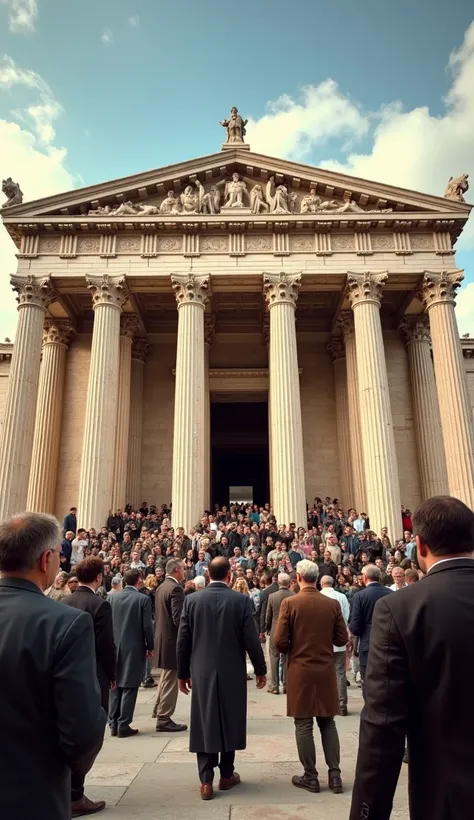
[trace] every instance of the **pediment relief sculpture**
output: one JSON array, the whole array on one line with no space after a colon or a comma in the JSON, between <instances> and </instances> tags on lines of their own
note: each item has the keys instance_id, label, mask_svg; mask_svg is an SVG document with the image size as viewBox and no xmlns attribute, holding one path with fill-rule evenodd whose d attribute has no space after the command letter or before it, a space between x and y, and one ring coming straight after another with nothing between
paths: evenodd
<instances>
[{"instance_id":1,"label":"pediment relief sculpture","mask_svg":"<svg viewBox=\"0 0 474 820\"><path fill-rule=\"evenodd\" d=\"M19 185L19 184L14 182L11 177L10 177L2 181L2 191L8 199L1 207L5 208L16 205L22 204L23 200L23 194Z\"/></svg>"},{"instance_id":2,"label":"pediment relief sculpture","mask_svg":"<svg viewBox=\"0 0 474 820\"><path fill-rule=\"evenodd\" d=\"M450 177L444 195L445 198L465 203L464 193L468 191L469 187L468 174L463 174L457 178Z\"/></svg>"}]
</instances>

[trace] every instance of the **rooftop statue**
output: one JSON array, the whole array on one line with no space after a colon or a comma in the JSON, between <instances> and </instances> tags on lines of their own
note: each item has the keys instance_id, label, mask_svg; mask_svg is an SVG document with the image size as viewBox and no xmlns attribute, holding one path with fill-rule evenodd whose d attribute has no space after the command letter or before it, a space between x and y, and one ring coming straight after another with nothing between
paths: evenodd
<instances>
[{"instance_id":1,"label":"rooftop statue","mask_svg":"<svg viewBox=\"0 0 474 820\"><path fill-rule=\"evenodd\" d=\"M464 203L465 201L463 194L469 190L468 174L463 174L457 178L450 177L444 195L445 198L458 201Z\"/></svg>"},{"instance_id":2,"label":"rooftop statue","mask_svg":"<svg viewBox=\"0 0 474 820\"><path fill-rule=\"evenodd\" d=\"M245 120L239 115L237 107L232 107L229 118L219 123L227 129L227 136L226 143L243 143L245 134L246 134L245 127L248 121L246 118Z\"/></svg>"},{"instance_id":3,"label":"rooftop statue","mask_svg":"<svg viewBox=\"0 0 474 820\"><path fill-rule=\"evenodd\" d=\"M7 196L7 200L2 207L4 208L20 204L22 204L23 200L23 194L20 188L19 184L14 182L11 177L10 177L2 181L2 192Z\"/></svg>"}]
</instances>

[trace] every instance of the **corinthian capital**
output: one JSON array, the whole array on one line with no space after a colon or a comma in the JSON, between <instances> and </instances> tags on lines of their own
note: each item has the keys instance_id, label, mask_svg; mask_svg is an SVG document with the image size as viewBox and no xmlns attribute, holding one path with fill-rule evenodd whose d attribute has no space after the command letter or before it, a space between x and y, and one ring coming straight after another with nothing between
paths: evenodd
<instances>
[{"instance_id":1,"label":"corinthian capital","mask_svg":"<svg viewBox=\"0 0 474 820\"><path fill-rule=\"evenodd\" d=\"M290 304L295 308L297 303L299 289L301 285L301 274L288 274L281 272L278 274L264 274L264 282L263 289L265 298L270 310L274 304Z\"/></svg>"},{"instance_id":2,"label":"corinthian capital","mask_svg":"<svg viewBox=\"0 0 474 820\"><path fill-rule=\"evenodd\" d=\"M340 329L345 342L347 338L355 333L354 317L352 311L342 311L339 315L337 321L337 325Z\"/></svg>"},{"instance_id":3,"label":"corinthian capital","mask_svg":"<svg viewBox=\"0 0 474 820\"><path fill-rule=\"evenodd\" d=\"M326 347L332 358L333 362L340 359L345 358L346 354L344 341L342 336L334 336Z\"/></svg>"},{"instance_id":4,"label":"corinthian capital","mask_svg":"<svg viewBox=\"0 0 474 820\"><path fill-rule=\"evenodd\" d=\"M75 331L69 319L47 319L44 324L42 345L54 344L67 348L69 344L75 336Z\"/></svg>"},{"instance_id":5,"label":"corinthian capital","mask_svg":"<svg viewBox=\"0 0 474 820\"><path fill-rule=\"evenodd\" d=\"M132 345L132 359L139 360L137 361L145 362L146 359L151 350L151 346L146 338L140 337L142 338L135 338Z\"/></svg>"},{"instance_id":6,"label":"corinthian capital","mask_svg":"<svg viewBox=\"0 0 474 820\"><path fill-rule=\"evenodd\" d=\"M443 271L439 272L425 271L422 286L419 296L427 311L434 305L442 302L454 304L456 292L464 277L464 271L455 269L450 271Z\"/></svg>"},{"instance_id":7,"label":"corinthian capital","mask_svg":"<svg viewBox=\"0 0 474 820\"><path fill-rule=\"evenodd\" d=\"M39 307L46 311L48 307L57 297L53 287L49 276L45 277L37 278L29 274L24 276L20 275L11 275L11 283L13 290L17 292L17 301L20 307L31 305Z\"/></svg>"},{"instance_id":8,"label":"corinthian capital","mask_svg":"<svg viewBox=\"0 0 474 820\"><path fill-rule=\"evenodd\" d=\"M128 292L125 277L121 276L112 277L107 274L86 277L86 284L92 295L92 299L93 309L101 305L111 305L121 310L128 298Z\"/></svg>"},{"instance_id":9,"label":"corinthian capital","mask_svg":"<svg viewBox=\"0 0 474 820\"><path fill-rule=\"evenodd\" d=\"M378 272L364 271L362 274L349 272L347 279L347 288L346 292L352 308L363 302L372 302L376 303L380 306L383 288L387 280L388 276L387 272Z\"/></svg>"},{"instance_id":10,"label":"corinthian capital","mask_svg":"<svg viewBox=\"0 0 474 820\"><path fill-rule=\"evenodd\" d=\"M139 322L137 317L133 314L129 314L125 315L123 313L121 317L120 330L120 335L124 336L133 341L134 337L138 334L139 328Z\"/></svg>"},{"instance_id":11,"label":"corinthian capital","mask_svg":"<svg viewBox=\"0 0 474 820\"><path fill-rule=\"evenodd\" d=\"M424 342L429 344L431 340L430 327L429 320L427 314L423 314L415 316L405 316L400 323L399 328L406 345L415 342Z\"/></svg>"},{"instance_id":12,"label":"corinthian capital","mask_svg":"<svg viewBox=\"0 0 474 820\"><path fill-rule=\"evenodd\" d=\"M183 305L191 303L198 304L204 307L208 300L210 293L210 281L208 275L198 276L191 273L185 275L171 275L172 287L175 293L178 309Z\"/></svg>"}]
</instances>

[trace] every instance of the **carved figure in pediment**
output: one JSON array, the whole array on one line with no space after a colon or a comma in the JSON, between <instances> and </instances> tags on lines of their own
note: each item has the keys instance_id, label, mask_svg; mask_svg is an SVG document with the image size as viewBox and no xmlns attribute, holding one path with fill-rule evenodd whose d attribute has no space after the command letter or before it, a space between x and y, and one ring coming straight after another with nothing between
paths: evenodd
<instances>
[{"instance_id":1,"label":"carved figure in pediment","mask_svg":"<svg viewBox=\"0 0 474 820\"><path fill-rule=\"evenodd\" d=\"M225 183L224 193L225 203L223 207L225 209L237 207L245 207L244 202L244 197L249 201L249 193L245 182L241 180L238 173L233 173L232 176L231 181L226 181Z\"/></svg>"},{"instance_id":2,"label":"carved figure in pediment","mask_svg":"<svg viewBox=\"0 0 474 820\"><path fill-rule=\"evenodd\" d=\"M218 214L220 211L220 206L221 194L217 186L218 185L212 185L208 193L203 193L201 201L202 207L202 213L209 214Z\"/></svg>"},{"instance_id":3,"label":"carved figure in pediment","mask_svg":"<svg viewBox=\"0 0 474 820\"><path fill-rule=\"evenodd\" d=\"M457 178L450 177L443 197L464 203L465 201L463 194L467 192L469 188L468 174L463 174Z\"/></svg>"},{"instance_id":4,"label":"carved figure in pediment","mask_svg":"<svg viewBox=\"0 0 474 820\"><path fill-rule=\"evenodd\" d=\"M301 203L300 213L304 214L307 213L315 213L320 210L321 202L321 198L317 196L316 192L316 188L312 187L311 186L309 194L307 194L302 198Z\"/></svg>"},{"instance_id":5,"label":"carved figure in pediment","mask_svg":"<svg viewBox=\"0 0 474 820\"><path fill-rule=\"evenodd\" d=\"M182 208L182 214L195 214L199 212L200 200L199 195L194 193L191 185L187 185L180 197L180 200ZM197 183L201 190L204 190L201 184ZM200 192L198 186L198 192Z\"/></svg>"},{"instance_id":6,"label":"carved figure in pediment","mask_svg":"<svg viewBox=\"0 0 474 820\"><path fill-rule=\"evenodd\" d=\"M159 212L159 208L154 205L147 205L142 203L138 203L135 207L136 207L138 215L142 215L146 216L151 215L157 215Z\"/></svg>"},{"instance_id":7,"label":"carved figure in pediment","mask_svg":"<svg viewBox=\"0 0 474 820\"><path fill-rule=\"evenodd\" d=\"M268 212L269 208L268 204L265 202L263 189L260 184L255 184L250 193L250 204L252 213L257 214L261 212Z\"/></svg>"},{"instance_id":8,"label":"carved figure in pediment","mask_svg":"<svg viewBox=\"0 0 474 820\"><path fill-rule=\"evenodd\" d=\"M289 201L289 205L290 211L293 215L294 214L298 212L298 195L295 191L290 194Z\"/></svg>"},{"instance_id":9,"label":"carved figure in pediment","mask_svg":"<svg viewBox=\"0 0 474 820\"><path fill-rule=\"evenodd\" d=\"M121 203L116 209L110 211L108 215L115 216L121 216L128 215L133 216L138 214L138 210L134 203L129 201Z\"/></svg>"},{"instance_id":10,"label":"carved figure in pediment","mask_svg":"<svg viewBox=\"0 0 474 820\"><path fill-rule=\"evenodd\" d=\"M234 106L231 110L229 118L223 121L220 121L221 126L225 127L227 131L227 136L226 143L240 143L244 142L243 138L246 134L245 127L248 121L243 119L240 115L237 108Z\"/></svg>"},{"instance_id":11,"label":"carved figure in pediment","mask_svg":"<svg viewBox=\"0 0 474 820\"><path fill-rule=\"evenodd\" d=\"M111 209L109 205L105 205L107 206L99 206L95 209L92 209L88 211L88 215L91 216L106 216L110 215L111 211Z\"/></svg>"},{"instance_id":12,"label":"carved figure in pediment","mask_svg":"<svg viewBox=\"0 0 474 820\"><path fill-rule=\"evenodd\" d=\"M14 182L11 177L10 177L2 181L2 191L5 195L7 197L7 201L1 206L4 208L20 204L22 204L23 200L23 194L20 188L19 184Z\"/></svg>"},{"instance_id":13,"label":"carved figure in pediment","mask_svg":"<svg viewBox=\"0 0 474 820\"><path fill-rule=\"evenodd\" d=\"M160 206L160 213L168 215L176 215L180 213L180 201L172 190L168 192L166 197L163 201Z\"/></svg>"},{"instance_id":14,"label":"carved figure in pediment","mask_svg":"<svg viewBox=\"0 0 474 820\"><path fill-rule=\"evenodd\" d=\"M286 214L290 213L288 205L289 196L287 187L283 184L281 184L276 187L274 177L273 176L268 179L266 190L266 198L270 208L270 213L281 214Z\"/></svg>"}]
</instances>

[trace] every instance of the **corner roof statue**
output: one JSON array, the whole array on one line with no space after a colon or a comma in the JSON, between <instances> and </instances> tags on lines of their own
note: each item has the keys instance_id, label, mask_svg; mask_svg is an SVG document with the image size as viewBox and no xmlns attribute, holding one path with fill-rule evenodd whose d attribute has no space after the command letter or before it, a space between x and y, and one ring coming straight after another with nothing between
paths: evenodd
<instances>
[{"instance_id":1,"label":"corner roof statue","mask_svg":"<svg viewBox=\"0 0 474 820\"><path fill-rule=\"evenodd\" d=\"M14 182L11 177L10 177L2 181L2 192L7 196L7 200L1 207L5 208L10 206L22 204L23 200L23 194L20 188L19 184Z\"/></svg>"},{"instance_id":2,"label":"corner roof statue","mask_svg":"<svg viewBox=\"0 0 474 820\"><path fill-rule=\"evenodd\" d=\"M466 193L469 188L469 183L468 181L469 175L466 173L457 178L450 177L443 197L464 203L465 201L463 194Z\"/></svg>"},{"instance_id":3,"label":"corner roof statue","mask_svg":"<svg viewBox=\"0 0 474 820\"><path fill-rule=\"evenodd\" d=\"M243 143L246 132L245 127L248 121L247 119L244 120L240 115L237 108L234 106L231 110L229 118L220 122L221 125L227 129L227 136L226 143Z\"/></svg>"}]
</instances>

